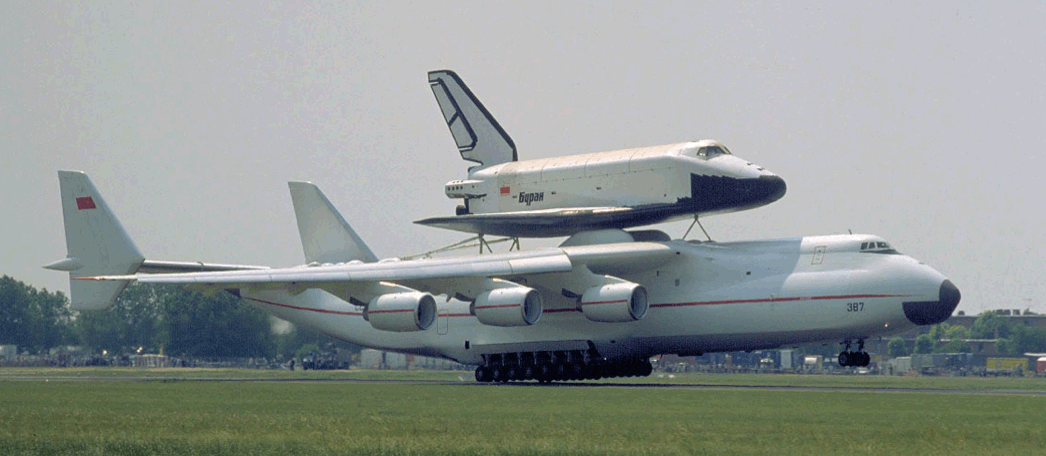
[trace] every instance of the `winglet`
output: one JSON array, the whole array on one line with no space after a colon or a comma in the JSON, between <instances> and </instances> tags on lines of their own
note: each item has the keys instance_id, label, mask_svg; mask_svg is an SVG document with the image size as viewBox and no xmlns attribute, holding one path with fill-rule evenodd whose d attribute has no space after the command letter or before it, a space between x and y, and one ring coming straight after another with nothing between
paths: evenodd
<instances>
[{"instance_id":1,"label":"winglet","mask_svg":"<svg viewBox=\"0 0 1046 456\"><path fill-rule=\"evenodd\" d=\"M447 124L463 159L478 163L479 167L470 168L470 170L518 160L514 142L495 119L458 76L451 70L439 70L428 72L428 80Z\"/></svg>"},{"instance_id":2,"label":"winglet","mask_svg":"<svg viewBox=\"0 0 1046 456\"><path fill-rule=\"evenodd\" d=\"M302 243L307 263L338 263L359 260L366 262L376 262L377 258L316 185L308 182L288 182Z\"/></svg>"},{"instance_id":3,"label":"winglet","mask_svg":"<svg viewBox=\"0 0 1046 456\"><path fill-rule=\"evenodd\" d=\"M123 275L135 273L145 260L87 175L79 171L58 171L67 248L67 258L48 264L44 268L69 272L71 305L72 310L101 310L112 306L129 281L118 281L106 282L78 280L78 278L102 275Z\"/></svg>"}]
</instances>

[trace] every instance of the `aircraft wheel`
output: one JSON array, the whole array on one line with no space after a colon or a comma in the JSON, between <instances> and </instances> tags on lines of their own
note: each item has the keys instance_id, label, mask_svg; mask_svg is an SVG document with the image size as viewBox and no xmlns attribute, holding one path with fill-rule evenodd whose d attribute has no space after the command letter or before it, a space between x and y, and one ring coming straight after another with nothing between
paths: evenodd
<instances>
[{"instance_id":1,"label":"aircraft wheel","mask_svg":"<svg viewBox=\"0 0 1046 456\"><path fill-rule=\"evenodd\" d=\"M546 383L552 380L552 370L550 366L546 364L542 364L537 367L535 374L535 378L541 382Z\"/></svg>"},{"instance_id":2,"label":"aircraft wheel","mask_svg":"<svg viewBox=\"0 0 1046 456\"><path fill-rule=\"evenodd\" d=\"M632 362L627 365L626 370L625 377L637 377L640 371L640 364L636 362Z\"/></svg>"},{"instance_id":3,"label":"aircraft wheel","mask_svg":"<svg viewBox=\"0 0 1046 456\"><path fill-rule=\"evenodd\" d=\"M571 380L579 380L583 379L584 375L584 365L577 363L572 363L570 369L569 375Z\"/></svg>"},{"instance_id":4,"label":"aircraft wheel","mask_svg":"<svg viewBox=\"0 0 1046 456\"><path fill-rule=\"evenodd\" d=\"M562 363L557 363L553 366L552 373L552 378L555 380L566 380L568 372L566 365Z\"/></svg>"},{"instance_id":5,"label":"aircraft wheel","mask_svg":"<svg viewBox=\"0 0 1046 456\"><path fill-rule=\"evenodd\" d=\"M847 367L851 365L852 359L851 353L846 351L842 351L838 357L838 361L839 365L843 367Z\"/></svg>"},{"instance_id":6,"label":"aircraft wheel","mask_svg":"<svg viewBox=\"0 0 1046 456\"><path fill-rule=\"evenodd\" d=\"M533 380L535 377L535 370L533 366L527 366L523 368L523 380Z\"/></svg>"},{"instance_id":7,"label":"aircraft wheel","mask_svg":"<svg viewBox=\"0 0 1046 456\"><path fill-rule=\"evenodd\" d=\"M507 380L517 380L521 379L521 369L517 366L510 366L506 368L506 376Z\"/></svg>"},{"instance_id":8,"label":"aircraft wheel","mask_svg":"<svg viewBox=\"0 0 1046 456\"><path fill-rule=\"evenodd\" d=\"M861 361L860 366L862 367L866 367L870 365L870 356L871 355L866 352L862 352L861 357Z\"/></svg>"},{"instance_id":9,"label":"aircraft wheel","mask_svg":"<svg viewBox=\"0 0 1046 456\"><path fill-rule=\"evenodd\" d=\"M641 363L640 368L638 373L640 377L646 377L652 374L653 368L652 364L648 360Z\"/></svg>"},{"instance_id":10,"label":"aircraft wheel","mask_svg":"<svg viewBox=\"0 0 1046 456\"><path fill-rule=\"evenodd\" d=\"M476 368L475 374L476 382L491 382L491 374L490 369L484 366L480 366Z\"/></svg>"},{"instance_id":11,"label":"aircraft wheel","mask_svg":"<svg viewBox=\"0 0 1046 456\"><path fill-rule=\"evenodd\" d=\"M490 368L491 380L497 382L503 382L507 380L505 377L505 373L502 367L498 366L494 366Z\"/></svg>"}]
</instances>

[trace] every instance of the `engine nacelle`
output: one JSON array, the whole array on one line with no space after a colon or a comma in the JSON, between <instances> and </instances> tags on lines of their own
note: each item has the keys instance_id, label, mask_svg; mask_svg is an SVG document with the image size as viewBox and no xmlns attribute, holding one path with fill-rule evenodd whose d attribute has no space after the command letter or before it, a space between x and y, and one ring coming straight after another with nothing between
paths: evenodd
<instances>
[{"instance_id":1,"label":"engine nacelle","mask_svg":"<svg viewBox=\"0 0 1046 456\"><path fill-rule=\"evenodd\" d=\"M536 324L543 312L543 301L539 292L532 288L520 286L519 287L499 288L480 293L470 307L470 311L482 324L497 326L524 326Z\"/></svg>"},{"instance_id":2,"label":"engine nacelle","mask_svg":"<svg viewBox=\"0 0 1046 456\"><path fill-rule=\"evenodd\" d=\"M628 322L640 320L646 313L649 306L647 296L647 292L643 286L635 283L614 283L591 288L582 295L580 306L582 312L586 318L599 322Z\"/></svg>"},{"instance_id":3,"label":"engine nacelle","mask_svg":"<svg viewBox=\"0 0 1046 456\"><path fill-rule=\"evenodd\" d=\"M375 329L387 331L402 332L427 330L435 322L437 314L436 302L431 294L419 292L405 292L385 294L372 299L363 312L363 316Z\"/></svg>"}]
</instances>

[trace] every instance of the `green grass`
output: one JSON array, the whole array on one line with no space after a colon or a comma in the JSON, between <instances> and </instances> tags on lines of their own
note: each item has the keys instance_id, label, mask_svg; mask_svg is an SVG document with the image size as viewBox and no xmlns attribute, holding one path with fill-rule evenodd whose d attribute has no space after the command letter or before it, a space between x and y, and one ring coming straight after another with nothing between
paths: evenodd
<instances>
[{"instance_id":1,"label":"green grass","mask_svg":"<svg viewBox=\"0 0 1046 456\"><path fill-rule=\"evenodd\" d=\"M157 381L74 381L67 370L23 370L19 373L0 368L0 454L442 454L453 455L520 454L772 454L776 455L863 454L1038 454L1046 444L1046 428L1043 424L1046 396L861 391L837 390L823 391L722 388L616 388L516 386L417 383L245 382L181 381L177 379L226 376L263 379L284 379L357 376L380 377L388 373L362 372L182 371L178 373L118 368L113 378L170 375ZM863 387L877 387L868 377L691 375L671 380L702 384L778 384L826 386L856 382ZM917 379L915 387L930 388L939 381L986 381L975 389L1001 390L1012 381L1037 381L1041 389L1042 379ZM392 376L410 380L456 380L461 373L400 372ZM84 370L79 376L101 377L99 370ZM914 380L897 378L903 389Z\"/></svg>"},{"instance_id":2,"label":"green grass","mask_svg":"<svg viewBox=\"0 0 1046 456\"><path fill-rule=\"evenodd\" d=\"M607 379L596 383L644 383L759 387L799 386L836 388L932 389L980 391L1046 391L1046 379L1033 377L1009 378L890 376L862 375L729 374L704 374L700 373L672 374L655 373L652 377ZM320 380L341 379L429 381L458 381L473 382L472 371L379 371L371 370L325 371L233 369L173 368L155 369L135 368L85 367L81 368L0 368L0 381L15 379L57 380L68 379L200 379L233 378L252 380Z\"/></svg>"}]
</instances>

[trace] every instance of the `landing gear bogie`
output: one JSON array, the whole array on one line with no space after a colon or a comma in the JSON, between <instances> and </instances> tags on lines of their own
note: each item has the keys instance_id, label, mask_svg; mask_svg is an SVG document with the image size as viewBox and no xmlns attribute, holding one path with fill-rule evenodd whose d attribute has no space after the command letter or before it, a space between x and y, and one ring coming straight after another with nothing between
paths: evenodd
<instances>
[{"instance_id":1,"label":"landing gear bogie","mask_svg":"<svg viewBox=\"0 0 1046 456\"><path fill-rule=\"evenodd\" d=\"M528 380L535 380L541 383L549 383L553 381L586 380L599 380L605 378L647 376L652 373L653 367L647 358L608 359L600 357L593 351L558 351L554 352L497 354L484 357L484 364L476 368L476 378L477 382L502 382Z\"/></svg>"}]
</instances>

